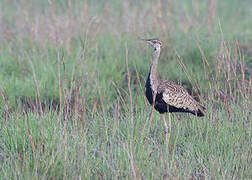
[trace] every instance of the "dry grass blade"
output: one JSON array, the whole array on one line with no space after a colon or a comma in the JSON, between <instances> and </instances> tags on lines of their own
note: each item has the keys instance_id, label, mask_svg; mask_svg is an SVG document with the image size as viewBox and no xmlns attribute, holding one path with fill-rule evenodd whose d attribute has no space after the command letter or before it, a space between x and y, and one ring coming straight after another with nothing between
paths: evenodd
<instances>
[{"instance_id":1,"label":"dry grass blade","mask_svg":"<svg viewBox=\"0 0 252 180\"><path fill-rule=\"evenodd\" d=\"M35 146L33 141L29 128L28 131L27 129L28 133L31 149L32 147L32 153L34 161L35 171L36 175L35 173L36 179L37 180L38 180L38 168L36 154L35 155L36 151Z\"/></svg>"},{"instance_id":2,"label":"dry grass blade","mask_svg":"<svg viewBox=\"0 0 252 180\"><path fill-rule=\"evenodd\" d=\"M140 88L140 89L142 93L142 96L145 97L145 92L141 83L139 73L137 70L136 63L133 59L134 68L136 73L137 80ZM147 109L148 105L146 98L144 98L145 107L146 107Z\"/></svg>"},{"instance_id":3,"label":"dry grass blade","mask_svg":"<svg viewBox=\"0 0 252 180\"><path fill-rule=\"evenodd\" d=\"M129 68L128 63L128 48L126 43L125 45L126 60L127 74L128 88L130 100L130 106L131 122L131 128L134 129L134 121L133 102L132 95L131 84L131 80Z\"/></svg>"},{"instance_id":4,"label":"dry grass blade","mask_svg":"<svg viewBox=\"0 0 252 180\"><path fill-rule=\"evenodd\" d=\"M112 85L113 85L116 90L117 94L118 95L120 99L123 104L123 107L126 108L127 108L127 105L121 93L119 88L114 81L111 80Z\"/></svg>"},{"instance_id":5,"label":"dry grass blade","mask_svg":"<svg viewBox=\"0 0 252 180\"><path fill-rule=\"evenodd\" d=\"M28 60L32 69L33 75L33 79L36 92L36 109L39 114L42 114L43 112L42 107L40 94L39 89L39 87L35 71L35 68L29 55L26 53Z\"/></svg>"},{"instance_id":6,"label":"dry grass blade","mask_svg":"<svg viewBox=\"0 0 252 180\"><path fill-rule=\"evenodd\" d=\"M9 109L8 100L6 94L3 89L1 85L0 86L0 92L2 96L2 98L4 102L4 113L9 116Z\"/></svg>"},{"instance_id":7,"label":"dry grass blade","mask_svg":"<svg viewBox=\"0 0 252 180\"><path fill-rule=\"evenodd\" d=\"M64 57L64 53L63 52L61 59L60 57L60 53L58 49L57 54L57 63L58 77L59 93L60 112L59 117L60 118L63 113L63 86L61 76L61 61Z\"/></svg>"},{"instance_id":8,"label":"dry grass blade","mask_svg":"<svg viewBox=\"0 0 252 180\"><path fill-rule=\"evenodd\" d=\"M195 88L196 86L196 92L200 92L200 90L199 86L197 82L193 80L189 74L185 65L182 61L182 59L180 55L178 53L176 49L174 49L175 53L177 57L177 59L179 63L180 66L186 74L186 76L191 84L196 85L192 87Z\"/></svg>"}]
</instances>

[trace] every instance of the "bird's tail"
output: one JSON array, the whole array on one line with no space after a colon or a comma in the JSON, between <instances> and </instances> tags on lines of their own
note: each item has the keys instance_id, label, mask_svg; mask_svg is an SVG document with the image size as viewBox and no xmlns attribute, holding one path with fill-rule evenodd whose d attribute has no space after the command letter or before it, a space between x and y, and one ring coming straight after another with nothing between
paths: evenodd
<instances>
[{"instance_id":1,"label":"bird's tail","mask_svg":"<svg viewBox=\"0 0 252 180\"><path fill-rule=\"evenodd\" d=\"M199 117L201 117L205 116L206 111L205 113L206 109L203 105L199 104L198 105L198 109L194 112L194 116L195 115Z\"/></svg>"}]
</instances>

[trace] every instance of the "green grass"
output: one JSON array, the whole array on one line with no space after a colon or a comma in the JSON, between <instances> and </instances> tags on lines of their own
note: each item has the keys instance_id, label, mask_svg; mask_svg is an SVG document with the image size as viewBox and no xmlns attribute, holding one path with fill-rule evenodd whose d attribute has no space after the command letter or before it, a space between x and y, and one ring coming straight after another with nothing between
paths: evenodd
<instances>
[{"instance_id":1,"label":"green grass","mask_svg":"<svg viewBox=\"0 0 252 180\"><path fill-rule=\"evenodd\" d=\"M209 8L210 1L172 1L168 5L159 1L155 4L151 1L142 2L109 0L105 1L33 1L28 0L20 2L13 1L9 3L1 2L0 27L0 72L0 179L158 179L205 179L251 179L252 156L251 147L252 132L251 127L251 47L252 40L251 5L249 1L228 0L216 2L216 8ZM172 132L168 150L165 144L163 124L157 112L155 112L151 127L148 125L151 108L143 95L145 80L148 74L152 51L140 38L158 37L164 44L159 63L160 76L182 84L190 93L198 97L207 108L206 117L198 118L188 114L175 114L172 118Z\"/></svg>"}]
</instances>

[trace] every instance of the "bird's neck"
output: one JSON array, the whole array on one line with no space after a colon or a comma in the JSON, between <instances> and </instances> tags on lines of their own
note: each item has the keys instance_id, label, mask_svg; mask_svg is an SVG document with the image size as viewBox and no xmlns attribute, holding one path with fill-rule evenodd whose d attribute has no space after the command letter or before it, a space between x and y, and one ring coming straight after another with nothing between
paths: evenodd
<instances>
[{"instance_id":1,"label":"bird's neck","mask_svg":"<svg viewBox=\"0 0 252 180\"><path fill-rule=\"evenodd\" d=\"M153 57L152 64L150 68L150 77L152 90L155 92L157 91L157 87L159 83L159 78L157 69L158 65L158 61L160 53L160 49L158 49L154 51Z\"/></svg>"}]
</instances>

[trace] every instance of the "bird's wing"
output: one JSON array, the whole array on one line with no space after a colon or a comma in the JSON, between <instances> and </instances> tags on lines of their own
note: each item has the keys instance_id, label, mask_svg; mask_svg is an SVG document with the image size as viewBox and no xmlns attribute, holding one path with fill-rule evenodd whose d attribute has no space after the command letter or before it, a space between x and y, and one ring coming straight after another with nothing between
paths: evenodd
<instances>
[{"instance_id":1,"label":"bird's wing","mask_svg":"<svg viewBox=\"0 0 252 180\"><path fill-rule=\"evenodd\" d=\"M162 93L163 97L162 98L167 104L173 106L177 108L181 108L187 110L195 112L202 108L204 109L204 107L199 104L183 87L173 82L165 80L161 80L161 81L158 87L158 93Z\"/></svg>"}]
</instances>

